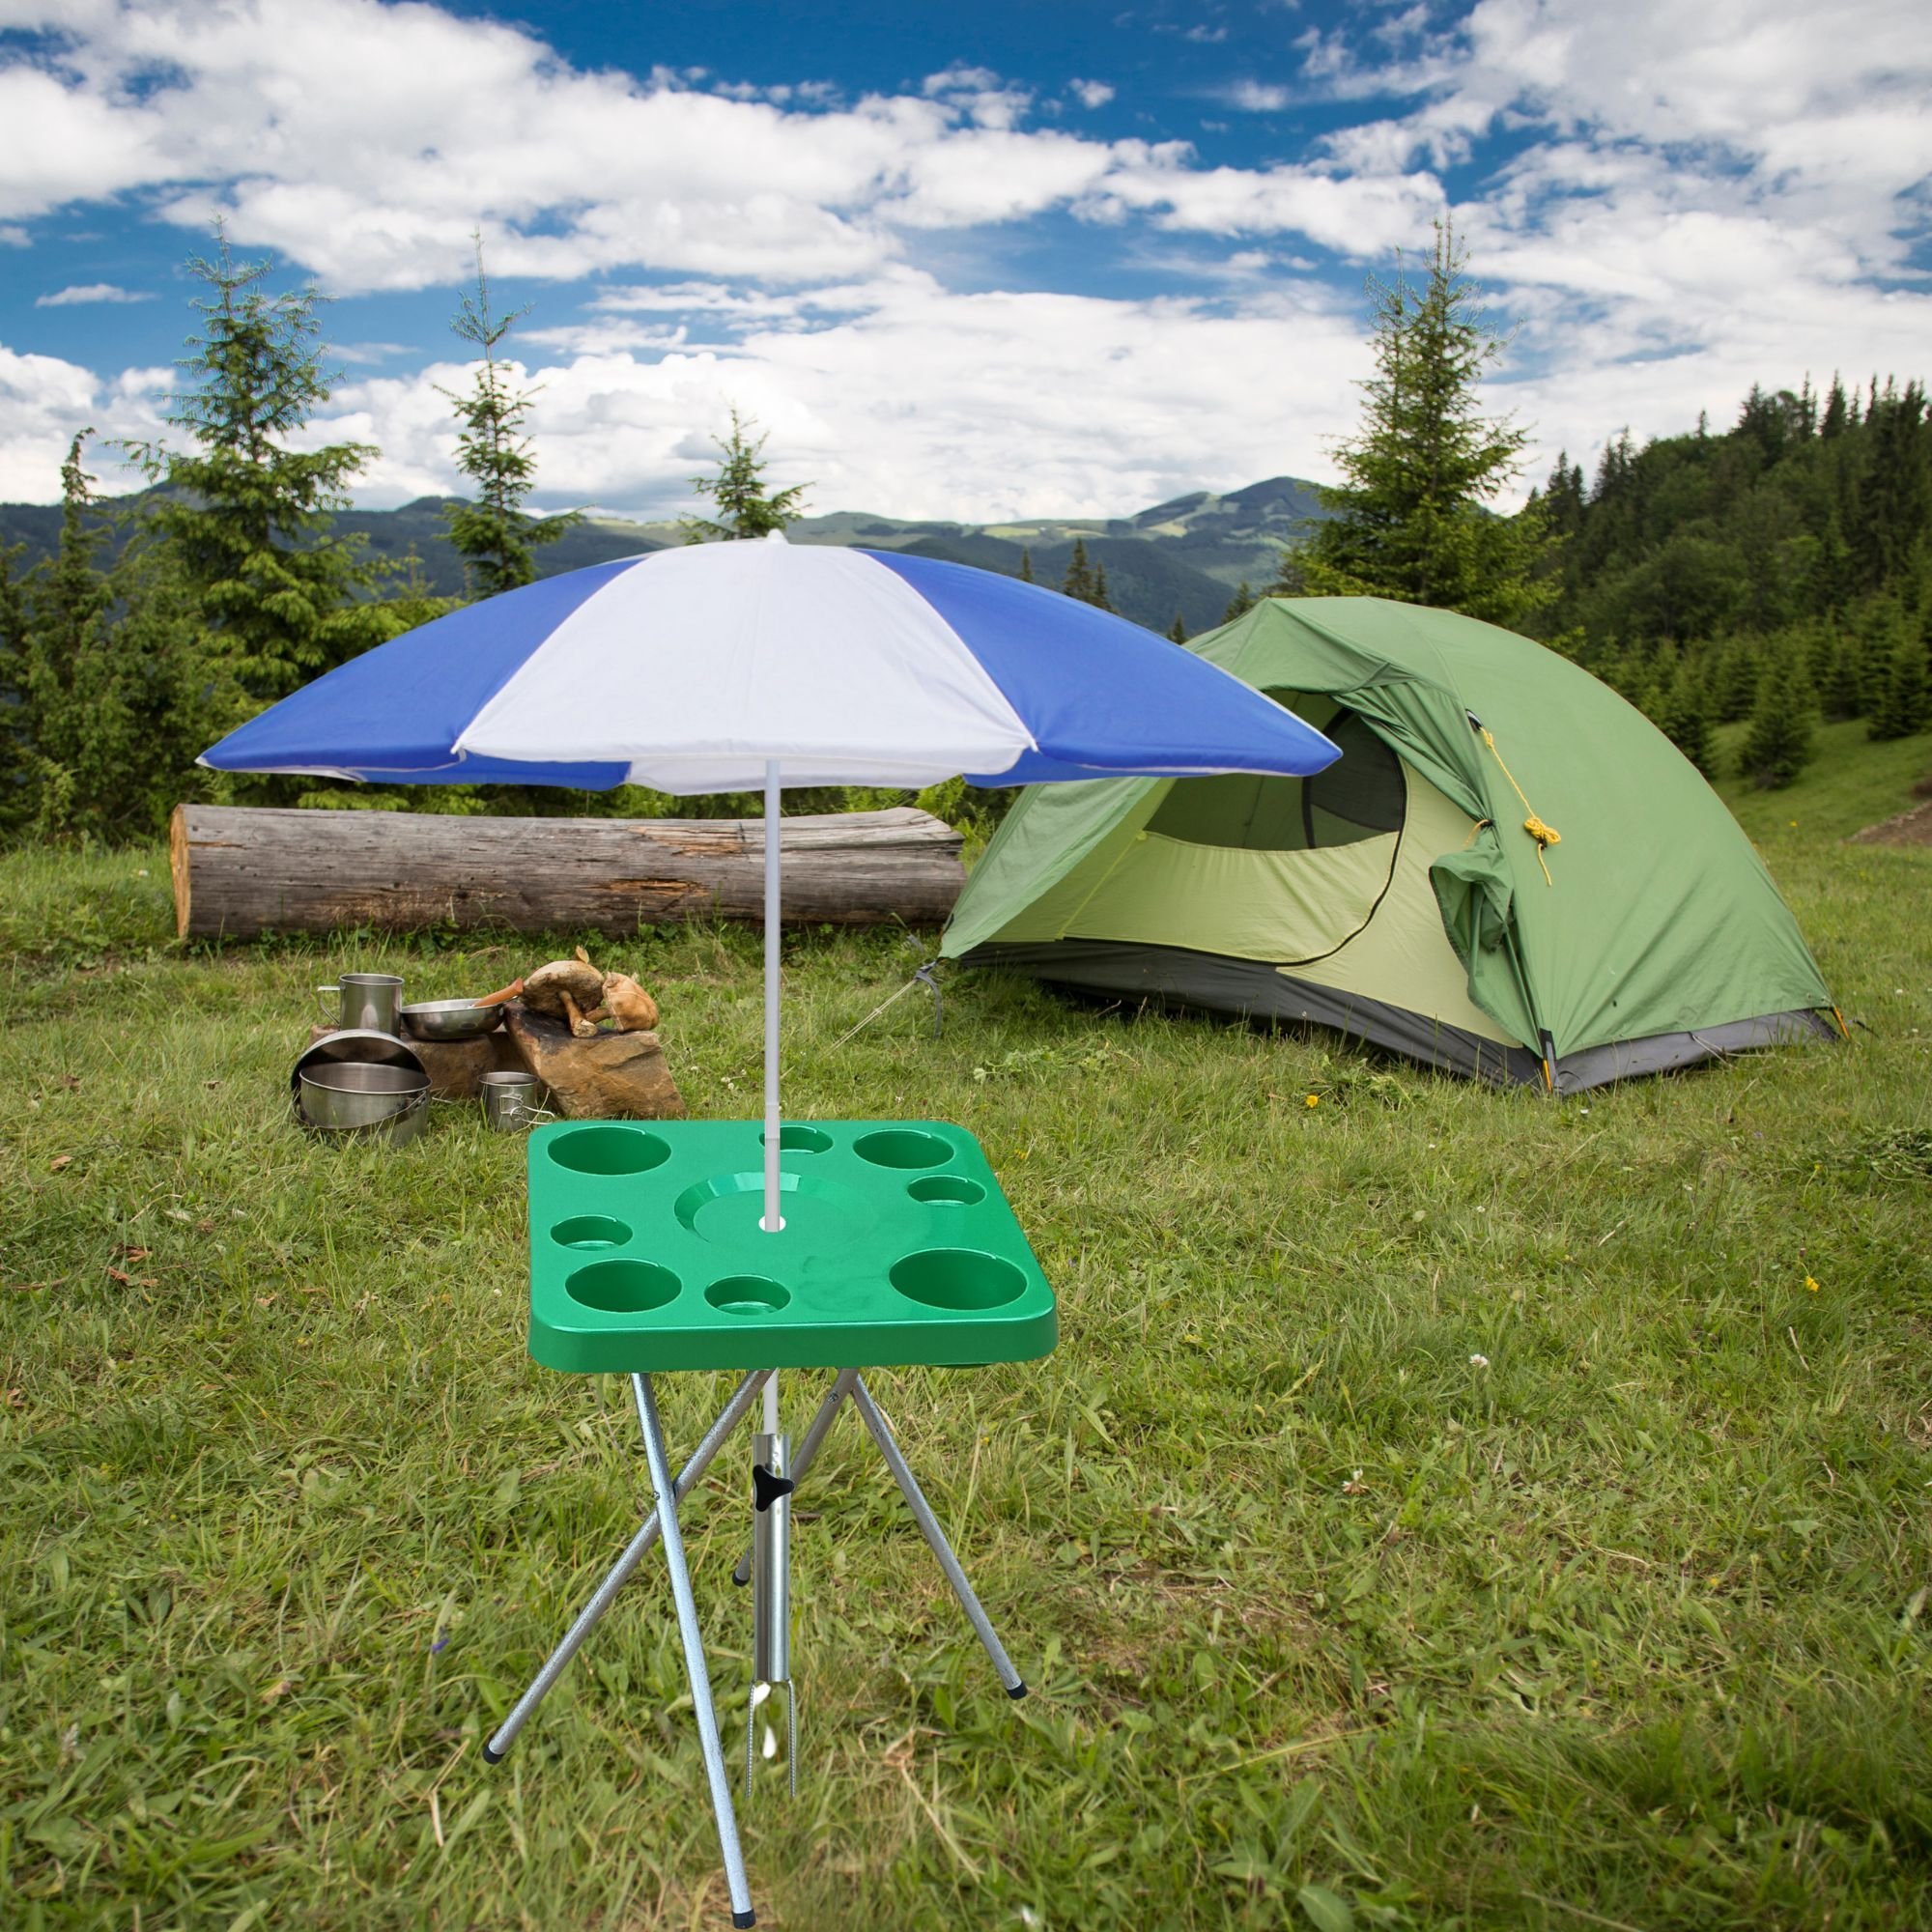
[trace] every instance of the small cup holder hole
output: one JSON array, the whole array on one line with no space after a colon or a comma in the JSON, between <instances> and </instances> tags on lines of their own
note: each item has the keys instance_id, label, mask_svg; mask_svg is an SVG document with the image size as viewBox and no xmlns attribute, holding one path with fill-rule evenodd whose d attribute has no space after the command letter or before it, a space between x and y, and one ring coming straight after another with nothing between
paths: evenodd
<instances>
[{"instance_id":1,"label":"small cup holder hole","mask_svg":"<svg viewBox=\"0 0 1932 1932\"><path fill-rule=\"evenodd\" d=\"M571 1218L553 1226L550 1237L561 1246L576 1249L589 1250L621 1246L631 1238L633 1231L627 1224L608 1216L587 1215Z\"/></svg>"},{"instance_id":2,"label":"small cup holder hole","mask_svg":"<svg viewBox=\"0 0 1932 1932\"><path fill-rule=\"evenodd\" d=\"M558 1135L548 1144L549 1157L556 1164L575 1172L601 1177L628 1176L648 1172L670 1159L670 1148L661 1137L627 1127L608 1124L581 1128Z\"/></svg>"},{"instance_id":3,"label":"small cup holder hole","mask_svg":"<svg viewBox=\"0 0 1932 1932\"><path fill-rule=\"evenodd\" d=\"M1026 1277L1019 1267L998 1257L966 1249L934 1249L909 1254L892 1266L889 1277L895 1289L907 1297L932 1307L960 1311L990 1309L1019 1297L1026 1287Z\"/></svg>"},{"instance_id":4,"label":"small cup holder hole","mask_svg":"<svg viewBox=\"0 0 1932 1932\"><path fill-rule=\"evenodd\" d=\"M570 1296L584 1306L611 1313L635 1314L664 1307L676 1297L682 1288L678 1277L665 1266L640 1261L612 1259L584 1266L568 1276L565 1286Z\"/></svg>"},{"instance_id":5,"label":"small cup holder hole","mask_svg":"<svg viewBox=\"0 0 1932 1932\"><path fill-rule=\"evenodd\" d=\"M781 1130L780 1145L781 1152L822 1153L829 1151L834 1145L832 1136L820 1129L804 1124L795 1123L783 1125ZM759 1137L761 1145L765 1144L767 1137L761 1132Z\"/></svg>"},{"instance_id":6,"label":"small cup holder hole","mask_svg":"<svg viewBox=\"0 0 1932 1932\"><path fill-rule=\"evenodd\" d=\"M877 1166L902 1170L925 1169L942 1165L953 1157L954 1150L948 1142L936 1136L912 1129L887 1129L863 1136L853 1146L860 1158Z\"/></svg>"},{"instance_id":7,"label":"small cup holder hole","mask_svg":"<svg viewBox=\"0 0 1932 1932\"><path fill-rule=\"evenodd\" d=\"M910 1197L923 1203L964 1206L977 1204L984 1199L985 1189L981 1184L964 1177L946 1175L930 1175L912 1181L906 1189Z\"/></svg>"},{"instance_id":8,"label":"small cup holder hole","mask_svg":"<svg viewBox=\"0 0 1932 1932\"><path fill-rule=\"evenodd\" d=\"M705 1291L705 1298L710 1305L724 1313L753 1317L770 1314L786 1306L791 1298L788 1291L778 1282L759 1276L742 1275L724 1278L711 1284Z\"/></svg>"}]
</instances>

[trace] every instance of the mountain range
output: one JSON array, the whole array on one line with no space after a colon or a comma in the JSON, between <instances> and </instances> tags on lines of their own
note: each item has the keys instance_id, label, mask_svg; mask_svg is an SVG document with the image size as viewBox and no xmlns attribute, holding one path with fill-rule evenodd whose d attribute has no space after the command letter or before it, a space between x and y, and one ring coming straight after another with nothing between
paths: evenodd
<instances>
[{"instance_id":1,"label":"mountain range","mask_svg":"<svg viewBox=\"0 0 1932 1932\"><path fill-rule=\"evenodd\" d=\"M805 518L786 532L792 542L895 550L1018 576L1027 554L1037 582L1058 587L1077 540L1084 541L1091 561L1105 567L1111 602L1123 615L1153 630L1167 632L1178 614L1191 635L1219 623L1233 591L1244 581L1258 591L1276 576L1280 548L1322 513L1317 484L1279 476L1226 494L1195 492L1122 519L1070 518L982 524L904 520L850 510ZM353 510L337 514L336 528L363 534L373 555L402 567L413 554L424 587L442 595L462 593L463 564L446 540L443 511L454 498L423 497L391 510ZM684 542L677 522L642 523L593 512L538 554L541 572L550 575ZM24 543L23 568L48 553L58 536L59 505L0 504L0 548ZM137 499L124 498L103 507L126 507Z\"/></svg>"}]
</instances>

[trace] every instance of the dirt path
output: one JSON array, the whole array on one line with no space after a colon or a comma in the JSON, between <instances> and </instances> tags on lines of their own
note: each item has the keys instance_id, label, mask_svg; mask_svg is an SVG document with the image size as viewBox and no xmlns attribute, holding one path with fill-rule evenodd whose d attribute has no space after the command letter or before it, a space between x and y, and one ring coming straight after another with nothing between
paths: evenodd
<instances>
[{"instance_id":1,"label":"dirt path","mask_svg":"<svg viewBox=\"0 0 1932 1932\"><path fill-rule=\"evenodd\" d=\"M1846 842L1901 845L1932 845L1932 799L1913 809L1853 834Z\"/></svg>"}]
</instances>

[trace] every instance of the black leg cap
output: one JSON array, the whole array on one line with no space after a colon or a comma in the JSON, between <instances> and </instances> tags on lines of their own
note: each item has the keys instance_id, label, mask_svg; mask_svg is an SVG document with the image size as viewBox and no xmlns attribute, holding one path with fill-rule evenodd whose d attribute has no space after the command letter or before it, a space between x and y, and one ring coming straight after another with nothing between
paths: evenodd
<instances>
[{"instance_id":1,"label":"black leg cap","mask_svg":"<svg viewBox=\"0 0 1932 1932\"><path fill-rule=\"evenodd\" d=\"M754 1926L755 1922L755 1916L753 1911L748 1909L744 1913L733 1912L731 1924L735 1927L743 1928Z\"/></svg>"},{"instance_id":2,"label":"black leg cap","mask_svg":"<svg viewBox=\"0 0 1932 1932\"><path fill-rule=\"evenodd\" d=\"M485 1762L492 1764L499 1763L503 1755L487 1743L482 1747L482 1755Z\"/></svg>"},{"instance_id":3,"label":"black leg cap","mask_svg":"<svg viewBox=\"0 0 1932 1932\"><path fill-rule=\"evenodd\" d=\"M731 1578L733 1585L740 1588L746 1587L750 1581L749 1574L741 1576L734 1570Z\"/></svg>"},{"instance_id":4,"label":"black leg cap","mask_svg":"<svg viewBox=\"0 0 1932 1932\"><path fill-rule=\"evenodd\" d=\"M1007 1693L1011 1700L1016 1701L1024 1699L1028 1694L1028 1687L1022 1682L1009 1689Z\"/></svg>"}]
</instances>

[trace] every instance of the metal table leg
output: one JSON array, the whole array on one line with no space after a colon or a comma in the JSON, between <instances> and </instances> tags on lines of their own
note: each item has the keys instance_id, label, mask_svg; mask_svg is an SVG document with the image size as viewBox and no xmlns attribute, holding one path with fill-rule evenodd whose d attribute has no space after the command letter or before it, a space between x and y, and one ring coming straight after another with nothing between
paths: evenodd
<instances>
[{"instance_id":1,"label":"metal table leg","mask_svg":"<svg viewBox=\"0 0 1932 1932\"><path fill-rule=\"evenodd\" d=\"M660 1518L666 1562L669 1573L701 1748L719 1833L734 1927L750 1927L755 1923L704 1659L700 1630L676 1511L676 1498L649 1376L634 1375L632 1378Z\"/></svg>"},{"instance_id":2,"label":"metal table leg","mask_svg":"<svg viewBox=\"0 0 1932 1932\"><path fill-rule=\"evenodd\" d=\"M860 1376L852 1372L851 1397L887 1463L905 1499L1010 1698L1017 1700L1027 1695L1027 1689L1008 1656L901 1453L885 1419Z\"/></svg>"},{"instance_id":3,"label":"metal table leg","mask_svg":"<svg viewBox=\"0 0 1932 1932\"><path fill-rule=\"evenodd\" d=\"M503 1757L530 1717L660 1534L660 1509L654 1508L482 1751L487 1762L496 1763ZM728 1435L749 1411L772 1370L751 1373L741 1382L676 1479L675 1494L680 1501L701 1478Z\"/></svg>"}]
</instances>

